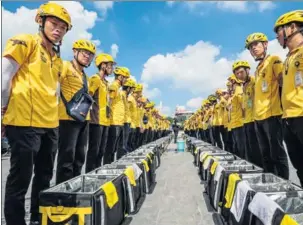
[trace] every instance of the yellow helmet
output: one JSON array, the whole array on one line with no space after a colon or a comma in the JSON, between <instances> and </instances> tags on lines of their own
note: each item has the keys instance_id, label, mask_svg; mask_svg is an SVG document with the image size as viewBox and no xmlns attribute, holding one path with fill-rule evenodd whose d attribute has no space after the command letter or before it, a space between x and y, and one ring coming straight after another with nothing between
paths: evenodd
<instances>
[{"instance_id":1,"label":"yellow helmet","mask_svg":"<svg viewBox=\"0 0 303 225\"><path fill-rule=\"evenodd\" d=\"M218 98L214 95L212 94L208 96L207 100L211 102L218 100L216 99Z\"/></svg>"},{"instance_id":2,"label":"yellow helmet","mask_svg":"<svg viewBox=\"0 0 303 225\"><path fill-rule=\"evenodd\" d=\"M128 68L126 67L116 67L113 73L116 75L120 75L128 78L130 77L130 72Z\"/></svg>"},{"instance_id":3,"label":"yellow helmet","mask_svg":"<svg viewBox=\"0 0 303 225\"><path fill-rule=\"evenodd\" d=\"M217 89L216 92L217 95L221 95L223 92L223 90L221 89Z\"/></svg>"},{"instance_id":4,"label":"yellow helmet","mask_svg":"<svg viewBox=\"0 0 303 225\"><path fill-rule=\"evenodd\" d=\"M277 20L274 26L274 32L277 32L278 27L288 24L292 22L296 22L303 23L303 10L295 10L286 13L280 16Z\"/></svg>"},{"instance_id":5,"label":"yellow helmet","mask_svg":"<svg viewBox=\"0 0 303 225\"><path fill-rule=\"evenodd\" d=\"M141 84L137 84L135 88L134 92L142 92L143 90L143 85Z\"/></svg>"},{"instance_id":6,"label":"yellow helmet","mask_svg":"<svg viewBox=\"0 0 303 225\"><path fill-rule=\"evenodd\" d=\"M151 108L154 107L155 103L154 102L151 102L147 103L145 107L147 108Z\"/></svg>"},{"instance_id":7,"label":"yellow helmet","mask_svg":"<svg viewBox=\"0 0 303 225\"><path fill-rule=\"evenodd\" d=\"M144 97L142 97L138 99L140 102L145 103L147 102L147 99Z\"/></svg>"},{"instance_id":8,"label":"yellow helmet","mask_svg":"<svg viewBox=\"0 0 303 225\"><path fill-rule=\"evenodd\" d=\"M96 53L96 48L94 44L91 41L87 40L82 39L75 41L73 44L73 49L83 49L88 51L94 54Z\"/></svg>"},{"instance_id":9,"label":"yellow helmet","mask_svg":"<svg viewBox=\"0 0 303 225\"><path fill-rule=\"evenodd\" d=\"M116 62L115 62L113 57L111 55L104 53L102 53L98 55L95 59L95 63L96 67L100 67L98 66L102 63L113 62L111 63L116 64Z\"/></svg>"},{"instance_id":10,"label":"yellow helmet","mask_svg":"<svg viewBox=\"0 0 303 225\"><path fill-rule=\"evenodd\" d=\"M267 36L265 34L261 33L253 33L249 35L246 39L245 44L245 48L247 48L248 50L248 48L252 43L257 42L267 42L268 40Z\"/></svg>"},{"instance_id":11,"label":"yellow helmet","mask_svg":"<svg viewBox=\"0 0 303 225\"><path fill-rule=\"evenodd\" d=\"M39 8L36 15L35 20L37 23L39 18L40 17L53 16L65 22L68 26L68 30L71 30L72 26L71 22L71 18L68 12L65 8L58 4L53 2L47 2L49 3L42 4Z\"/></svg>"},{"instance_id":12,"label":"yellow helmet","mask_svg":"<svg viewBox=\"0 0 303 225\"><path fill-rule=\"evenodd\" d=\"M250 69L250 66L248 62L246 61L236 61L232 66L232 71L234 71L239 68L241 67L245 67Z\"/></svg>"},{"instance_id":13,"label":"yellow helmet","mask_svg":"<svg viewBox=\"0 0 303 225\"><path fill-rule=\"evenodd\" d=\"M124 86L133 88L136 87L136 82L132 79L127 79L127 81L122 85Z\"/></svg>"}]
</instances>

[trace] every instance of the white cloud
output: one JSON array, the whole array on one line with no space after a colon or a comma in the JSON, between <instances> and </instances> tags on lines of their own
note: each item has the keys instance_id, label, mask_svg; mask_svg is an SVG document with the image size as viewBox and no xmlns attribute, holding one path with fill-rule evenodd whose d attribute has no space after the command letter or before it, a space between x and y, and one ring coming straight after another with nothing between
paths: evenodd
<instances>
[{"instance_id":1,"label":"white cloud","mask_svg":"<svg viewBox=\"0 0 303 225\"><path fill-rule=\"evenodd\" d=\"M161 92L159 88L155 88L149 89L149 84L147 83L143 83L143 95L150 99L150 100L155 99L155 98L160 96L161 94Z\"/></svg>"},{"instance_id":2,"label":"white cloud","mask_svg":"<svg viewBox=\"0 0 303 225\"><path fill-rule=\"evenodd\" d=\"M68 32L64 38L63 43L61 47L62 57L65 59L71 58L72 54L72 43L78 39L92 39L93 35L88 30L94 27L97 19L97 13L95 12L86 10L81 3L74 1L60 1L59 4L65 7L71 15L73 27L72 30ZM36 13L36 9L29 9L23 6L22 6L15 11L17 12L11 12L2 7L2 19L7 22L2 23L2 46L3 48L9 38L15 35L23 33L31 33L33 34L38 32L38 24L34 20ZM97 47L101 44L100 40L93 40Z\"/></svg>"},{"instance_id":3,"label":"white cloud","mask_svg":"<svg viewBox=\"0 0 303 225\"><path fill-rule=\"evenodd\" d=\"M201 103L203 99L202 97L195 97L197 98L193 98L187 101L186 106L192 109L196 109L200 107L201 105Z\"/></svg>"},{"instance_id":4,"label":"white cloud","mask_svg":"<svg viewBox=\"0 0 303 225\"><path fill-rule=\"evenodd\" d=\"M119 51L119 48L117 44L112 44L111 47L111 55L115 58L116 58Z\"/></svg>"},{"instance_id":5,"label":"white cloud","mask_svg":"<svg viewBox=\"0 0 303 225\"><path fill-rule=\"evenodd\" d=\"M167 1L166 4L171 7L172 7L175 2L176 1Z\"/></svg>"},{"instance_id":6,"label":"white cloud","mask_svg":"<svg viewBox=\"0 0 303 225\"><path fill-rule=\"evenodd\" d=\"M98 2L94 2L95 7L99 10L101 11L103 17L106 17L107 13L108 10L113 8L114 2L115 1L96 1Z\"/></svg>"},{"instance_id":7,"label":"white cloud","mask_svg":"<svg viewBox=\"0 0 303 225\"><path fill-rule=\"evenodd\" d=\"M142 71L141 80L148 84L160 82L164 80L169 84L171 82L173 89L180 89L192 92L194 94L207 95L213 93L218 88L224 87L228 76L232 73L231 68L233 62L238 59L247 60L251 63L252 67L251 73L253 73L257 64L253 59L248 51L245 50L237 54L231 59L220 56L220 46L216 46L208 42L200 41L194 44L186 46L184 50L172 53L167 53L166 55L158 54L151 57L147 60ZM278 43L276 39L269 42L268 52L274 55L278 55L284 60L287 52Z\"/></svg>"},{"instance_id":8,"label":"white cloud","mask_svg":"<svg viewBox=\"0 0 303 225\"><path fill-rule=\"evenodd\" d=\"M239 1L210 1L206 2L202 1L185 1L184 3L187 8L191 11L193 12L200 11L204 12L203 11L212 6L213 6L218 9L224 11L229 11L239 13L243 13L254 12L256 7L257 7L258 11L261 12L272 9L275 7L275 3L268 1L259 2ZM175 2L174 1L170 1L166 4L171 7L172 7ZM204 14L203 12L202 15Z\"/></svg>"},{"instance_id":9,"label":"white cloud","mask_svg":"<svg viewBox=\"0 0 303 225\"><path fill-rule=\"evenodd\" d=\"M172 109L168 106L164 105L162 101L161 100L158 106L157 104L156 108L159 110L160 114L168 116L171 116L172 114Z\"/></svg>"},{"instance_id":10,"label":"white cloud","mask_svg":"<svg viewBox=\"0 0 303 225\"><path fill-rule=\"evenodd\" d=\"M248 3L244 1L217 1L216 3L218 8L222 10L230 10L236 12L246 12L248 9Z\"/></svg>"},{"instance_id":11,"label":"white cloud","mask_svg":"<svg viewBox=\"0 0 303 225\"><path fill-rule=\"evenodd\" d=\"M259 11L262 12L266 10L274 9L275 8L275 4L273 2L269 1L262 1L258 2L254 2L257 4L258 8Z\"/></svg>"}]
</instances>

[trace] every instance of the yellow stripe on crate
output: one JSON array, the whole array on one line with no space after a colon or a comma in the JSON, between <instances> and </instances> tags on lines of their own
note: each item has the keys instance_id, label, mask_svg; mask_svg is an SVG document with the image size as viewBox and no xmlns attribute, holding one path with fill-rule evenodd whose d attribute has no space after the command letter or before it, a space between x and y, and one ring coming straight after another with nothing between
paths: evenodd
<instances>
[{"instance_id":1,"label":"yellow stripe on crate","mask_svg":"<svg viewBox=\"0 0 303 225\"><path fill-rule=\"evenodd\" d=\"M232 204L235 191L237 181L241 179L237 173L232 173L234 174L230 174L228 178L228 183L226 192L225 197L226 202L225 207L225 208L230 209Z\"/></svg>"},{"instance_id":2,"label":"yellow stripe on crate","mask_svg":"<svg viewBox=\"0 0 303 225\"><path fill-rule=\"evenodd\" d=\"M219 163L216 161L212 164L211 169L210 171L212 175L214 174Z\"/></svg>"},{"instance_id":3,"label":"yellow stripe on crate","mask_svg":"<svg viewBox=\"0 0 303 225\"><path fill-rule=\"evenodd\" d=\"M293 218L286 214L286 216L285 214L280 224L281 225L298 225L300 224L296 222Z\"/></svg>"},{"instance_id":4,"label":"yellow stripe on crate","mask_svg":"<svg viewBox=\"0 0 303 225\"><path fill-rule=\"evenodd\" d=\"M200 160L202 162L205 160L207 156L210 156L208 155L210 154L206 153L204 154L203 154Z\"/></svg>"},{"instance_id":5,"label":"yellow stripe on crate","mask_svg":"<svg viewBox=\"0 0 303 225\"><path fill-rule=\"evenodd\" d=\"M152 159L150 155L151 154L147 154L147 156L150 160L152 164Z\"/></svg>"},{"instance_id":6,"label":"yellow stripe on crate","mask_svg":"<svg viewBox=\"0 0 303 225\"><path fill-rule=\"evenodd\" d=\"M85 225L85 215L89 215L92 214L92 207L67 207L59 206L55 207L51 206L39 206L39 211L42 215L42 224L40 225L48 225L48 219L55 223L61 223L69 219L74 215L78 215L78 225Z\"/></svg>"},{"instance_id":7,"label":"yellow stripe on crate","mask_svg":"<svg viewBox=\"0 0 303 225\"><path fill-rule=\"evenodd\" d=\"M136 186L135 176L133 167L127 167L125 171L124 172L124 173L128 178L129 179L131 184L134 186Z\"/></svg>"},{"instance_id":8,"label":"yellow stripe on crate","mask_svg":"<svg viewBox=\"0 0 303 225\"><path fill-rule=\"evenodd\" d=\"M198 152L197 146L196 148L195 146L194 154L197 154Z\"/></svg>"},{"instance_id":9,"label":"yellow stripe on crate","mask_svg":"<svg viewBox=\"0 0 303 225\"><path fill-rule=\"evenodd\" d=\"M145 168L146 172L149 172L149 168L150 169L146 160L142 160L142 162Z\"/></svg>"},{"instance_id":10,"label":"yellow stripe on crate","mask_svg":"<svg viewBox=\"0 0 303 225\"><path fill-rule=\"evenodd\" d=\"M110 181L101 186L101 190L102 188L104 192L106 197L106 201L109 208L111 209L119 200L116 188L114 184Z\"/></svg>"}]
</instances>

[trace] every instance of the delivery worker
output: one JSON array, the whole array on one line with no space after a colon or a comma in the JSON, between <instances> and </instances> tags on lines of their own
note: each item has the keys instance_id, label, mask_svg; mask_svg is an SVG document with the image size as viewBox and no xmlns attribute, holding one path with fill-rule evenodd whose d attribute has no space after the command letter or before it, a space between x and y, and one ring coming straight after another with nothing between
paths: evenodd
<instances>
[{"instance_id":1,"label":"delivery worker","mask_svg":"<svg viewBox=\"0 0 303 225\"><path fill-rule=\"evenodd\" d=\"M109 99L110 115L110 124L108 140L107 146L104 157L104 164L108 164L112 163L115 159L115 154L117 159L121 158L125 153L123 149L123 128L125 120L126 99L122 92L121 88L126 81L130 76L130 72L128 68L124 67L116 67L114 71L115 79L109 87L109 93L110 101Z\"/></svg>"},{"instance_id":2,"label":"delivery worker","mask_svg":"<svg viewBox=\"0 0 303 225\"><path fill-rule=\"evenodd\" d=\"M137 133L138 119L138 108L136 96L136 92L135 94L134 91L137 85L135 81L133 80L129 80L133 83L129 84L131 85L131 91L130 89L131 94L129 95L127 99L129 108L130 116L130 132L128 142L128 148L132 151L136 149L136 144L135 146L136 141Z\"/></svg>"},{"instance_id":3,"label":"delivery worker","mask_svg":"<svg viewBox=\"0 0 303 225\"><path fill-rule=\"evenodd\" d=\"M283 66L282 61L278 56L267 54L268 40L265 34L261 33L253 33L248 36L245 43L245 47L249 50L254 59L259 62L255 72L254 111L255 127L259 146L261 150L264 168L265 172L271 172L286 179L289 177L289 172L287 156L282 141L282 123L281 118L282 112L279 87L279 83L281 82Z\"/></svg>"},{"instance_id":4,"label":"delivery worker","mask_svg":"<svg viewBox=\"0 0 303 225\"><path fill-rule=\"evenodd\" d=\"M122 95L123 93L125 100L126 98L126 104L125 119L123 131L123 148L125 152L130 152L131 150L131 149L128 144L131 137L131 128L132 118L130 110L130 104L128 100L129 97L132 93L136 84L133 80L129 78L126 81L123 85L122 90Z\"/></svg>"},{"instance_id":5,"label":"delivery worker","mask_svg":"<svg viewBox=\"0 0 303 225\"><path fill-rule=\"evenodd\" d=\"M92 98L88 93L88 78L84 72L84 68L87 68L91 63L94 57L96 50L95 45L90 41L81 39L74 42L73 47L74 59L71 61L65 61L62 73L59 80L61 89L61 100L59 104L59 117L60 121L59 130L59 142L57 166L56 177L56 184L66 181L81 174L82 167L85 161L85 151L88 141L89 123L90 115L89 111L93 102ZM77 103L77 108L82 110L79 113L83 119L76 117L73 112L75 108L72 108L74 103ZM78 106L78 98L81 98L82 103ZM86 113L82 112L86 109Z\"/></svg>"},{"instance_id":6,"label":"delivery worker","mask_svg":"<svg viewBox=\"0 0 303 225\"><path fill-rule=\"evenodd\" d=\"M239 156L240 158L245 159L245 155L246 143L244 130L243 126L244 126L243 120L242 103L243 93L242 84L243 82L238 79L237 78L233 73L228 79L231 83L230 96L228 103L228 107L230 116L230 127L233 140L233 152ZM235 62L232 67L233 67L233 72L235 67L236 69L237 64Z\"/></svg>"},{"instance_id":7,"label":"delivery worker","mask_svg":"<svg viewBox=\"0 0 303 225\"><path fill-rule=\"evenodd\" d=\"M31 216L31 225L39 224L39 192L45 189L49 188L53 173L53 167L55 154L58 146L58 128L59 124L58 113L58 96L57 91L58 81L62 67L62 60L59 53L59 47L65 35L72 27L69 13L60 5L48 2L41 5L37 12L35 20L39 25L39 33L34 35L30 34L17 35L9 39L4 49L2 61L2 110L4 113L3 123L6 127L6 133L11 149L10 168L5 189L4 212L7 225L27 225L24 219L25 215L25 196L31 181L34 165L34 175L31 194L31 206L30 210ZM57 46L57 50L53 49Z\"/></svg>"},{"instance_id":8,"label":"delivery worker","mask_svg":"<svg viewBox=\"0 0 303 225\"><path fill-rule=\"evenodd\" d=\"M283 122L284 140L286 144L290 159L297 172L302 187L303 185L303 165L301 160L303 157L303 83L303 10L297 10L286 13L280 16L275 23L274 30L277 34L277 38L281 46L289 50L283 69L283 86L282 90Z\"/></svg>"},{"instance_id":9,"label":"delivery worker","mask_svg":"<svg viewBox=\"0 0 303 225\"><path fill-rule=\"evenodd\" d=\"M88 149L86 159L86 167L85 171L87 173L101 166L103 157L107 143L108 138L108 134L110 123L110 112L108 98L109 98L108 87L108 82L106 79L106 77L112 74L114 67L116 63L111 55L104 53L100 53L95 59L95 64L99 71L98 73L90 77L89 82L89 94L93 97L94 101L91 111L91 118L89 126L89 138Z\"/></svg>"},{"instance_id":10,"label":"delivery worker","mask_svg":"<svg viewBox=\"0 0 303 225\"><path fill-rule=\"evenodd\" d=\"M258 142L256 135L254 121L253 111L254 93L254 89L255 81L254 77L249 75L250 69L250 64L246 61L237 61L234 69L234 73L238 79L243 82L243 96L242 101L243 99L242 105L244 124L244 130L246 138L246 160L247 160L263 168L262 157L259 147Z\"/></svg>"},{"instance_id":11,"label":"delivery worker","mask_svg":"<svg viewBox=\"0 0 303 225\"><path fill-rule=\"evenodd\" d=\"M216 146L223 150L223 144L221 139L221 135L223 138L223 109L225 108L221 107L221 103L222 104L220 99L222 94L222 90L221 89L217 89L216 94L216 99L214 107L214 115L213 126L213 130L214 138Z\"/></svg>"}]
</instances>

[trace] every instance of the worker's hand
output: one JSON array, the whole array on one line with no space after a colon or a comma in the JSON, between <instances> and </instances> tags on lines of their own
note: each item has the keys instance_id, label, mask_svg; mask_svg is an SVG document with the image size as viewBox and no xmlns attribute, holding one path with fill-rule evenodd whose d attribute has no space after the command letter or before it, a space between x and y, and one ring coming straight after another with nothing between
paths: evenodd
<instances>
[{"instance_id":1,"label":"worker's hand","mask_svg":"<svg viewBox=\"0 0 303 225\"><path fill-rule=\"evenodd\" d=\"M144 128L140 128L140 133L144 133L145 129Z\"/></svg>"}]
</instances>

